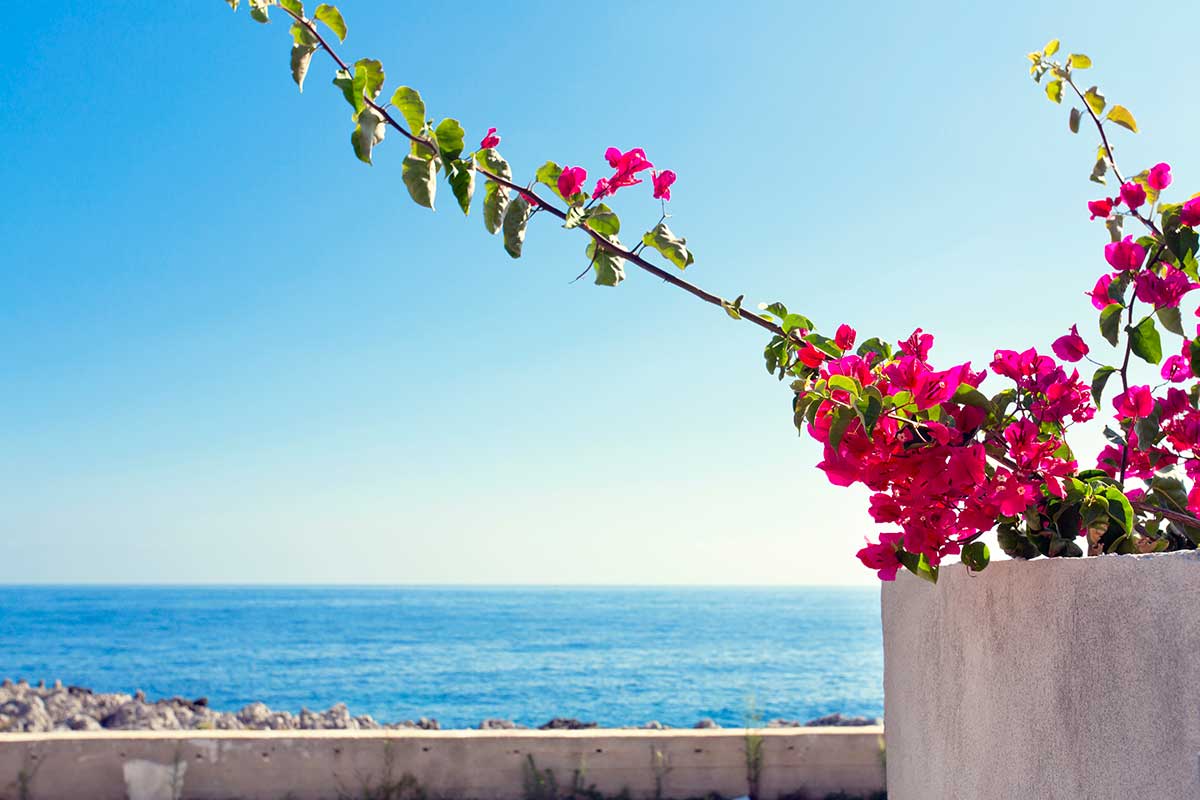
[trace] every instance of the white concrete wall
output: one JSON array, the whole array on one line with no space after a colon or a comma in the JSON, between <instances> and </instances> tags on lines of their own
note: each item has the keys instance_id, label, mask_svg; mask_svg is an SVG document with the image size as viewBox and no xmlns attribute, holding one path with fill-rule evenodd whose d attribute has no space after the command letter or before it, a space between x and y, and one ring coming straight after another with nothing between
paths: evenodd
<instances>
[{"instance_id":1,"label":"white concrete wall","mask_svg":"<svg viewBox=\"0 0 1200 800\"><path fill-rule=\"evenodd\" d=\"M524 797L527 757L532 754L539 769L552 769L561 788L569 789L575 770L584 770L583 784L612 795L628 788L635 800L655 797L657 780L664 798L700 797L712 791L731 798L747 793L746 731L726 729L690 731L457 731L167 732L115 732L0 735L0 799L21 800L21 774L29 776L27 800L173 800L172 785L182 788L175 797L200 800L331 800L340 796L364 797L364 789L378 789L380 782L411 772L434 800L439 797L486 800L517 800ZM815 800L838 791L865 795L884 789L881 727L776 729L760 730L763 751L759 796L766 800L803 791Z\"/></svg>"},{"instance_id":2,"label":"white concrete wall","mask_svg":"<svg viewBox=\"0 0 1200 800\"><path fill-rule=\"evenodd\" d=\"M882 589L885 654L885 707L888 787L890 800L1179 800L1200 798L1200 554L1193 552L1154 555L998 562L974 576L959 565L944 569L936 587L905 573Z\"/></svg>"}]
</instances>

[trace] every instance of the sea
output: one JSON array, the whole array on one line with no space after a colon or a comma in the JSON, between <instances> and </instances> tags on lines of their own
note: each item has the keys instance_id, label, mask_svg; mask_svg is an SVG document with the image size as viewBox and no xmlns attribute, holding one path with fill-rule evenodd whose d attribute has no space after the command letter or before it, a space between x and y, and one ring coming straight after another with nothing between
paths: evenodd
<instances>
[{"instance_id":1,"label":"sea","mask_svg":"<svg viewBox=\"0 0 1200 800\"><path fill-rule=\"evenodd\" d=\"M619 727L655 722L687 728L705 717L727 727L780 719L803 721L835 712L868 717L883 716L883 664L878 588L383 587L203 586L0 586L0 678L64 682L106 692L143 690L150 700L165 697L205 698L216 710L233 711L258 700L277 711L324 710L339 702L382 723L433 717L444 727L476 727L483 719L505 719L533 727L559 716Z\"/></svg>"}]
</instances>

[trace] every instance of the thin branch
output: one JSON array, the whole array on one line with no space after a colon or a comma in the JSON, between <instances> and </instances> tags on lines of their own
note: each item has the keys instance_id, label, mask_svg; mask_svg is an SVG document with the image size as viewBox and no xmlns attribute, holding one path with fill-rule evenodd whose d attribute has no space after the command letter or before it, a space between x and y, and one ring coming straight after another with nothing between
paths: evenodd
<instances>
[{"instance_id":1,"label":"thin branch","mask_svg":"<svg viewBox=\"0 0 1200 800\"><path fill-rule=\"evenodd\" d=\"M1131 501L1131 505L1136 509L1143 512L1159 516L1169 520L1194 527L1200 527L1200 519L1190 514L1179 512L1149 503L1142 501Z\"/></svg>"},{"instance_id":2,"label":"thin branch","mask_svg":"<svg viewBox=\"0 0 1200 800\"><path fill-rule=\"evenodd\" d=\"M708 303L727 310L731 304L718 295L709 292L648 261L635 252L622 247L582 224L580 228L592 238L596 245L636 265L646 271ZM530 190L477 165L475 170L488 179L518 192L535 201L536 205L562 220L566 220L568 214ZM364 101L380 115L388 125L398 131L415 144L436 155L439 151L436 142L410 132L393 117L385 107L364 96ZM341 69L350 71L349 66L337 54L325 38L321 35L314 22L280 7L294 20L312 33L321 48L331 56ZM777 335L785 335L783 329L777 324L754 313L739 313L739 317Z\"/></svg>"}]
</instances>

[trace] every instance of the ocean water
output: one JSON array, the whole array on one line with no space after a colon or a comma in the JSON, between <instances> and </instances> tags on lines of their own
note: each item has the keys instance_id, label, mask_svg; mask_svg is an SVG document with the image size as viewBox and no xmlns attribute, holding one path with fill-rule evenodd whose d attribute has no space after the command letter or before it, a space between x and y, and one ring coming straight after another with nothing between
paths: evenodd
<instances>
[{"instance_id":1,"label":"ocean water","mask_svg":"<svg viewBox=\"0 0 1200 800\"><path fill-rule=\"evenodd\" d=\"M748 716L805 720L832 712L882 716L882 658L878 588L771 588L60 587L0 587L0 676L88 686L99 691L145 691L151 700L164 696L206 697L215 709L233 711L259 699L275 710L325 709L339 701L384 723L433 716L445 727L472 727L485 718L503 718L534 726L561 715L617 726L656 721L686 727L706 716L726 726L746 724Z\"/></svg>"}]
</instances>

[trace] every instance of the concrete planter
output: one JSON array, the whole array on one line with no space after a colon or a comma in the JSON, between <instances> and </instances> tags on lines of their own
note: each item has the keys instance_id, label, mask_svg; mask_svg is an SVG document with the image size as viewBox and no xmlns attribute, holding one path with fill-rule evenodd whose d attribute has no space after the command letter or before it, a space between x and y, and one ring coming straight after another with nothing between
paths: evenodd
<instances>
[{"instance_id":1,"label":"concrete planter","mask_svg":"<svg viewBox=\"0 0 1200 800\"><path fill-rule=\"evenodd\" d=\"M1104 800L1200 798L1200 552L997 563L975 577L958 565L943 570L937 587L905 574L882 588L888 795L891 800L971 799Z\"/></svg>"}]
</instances>

